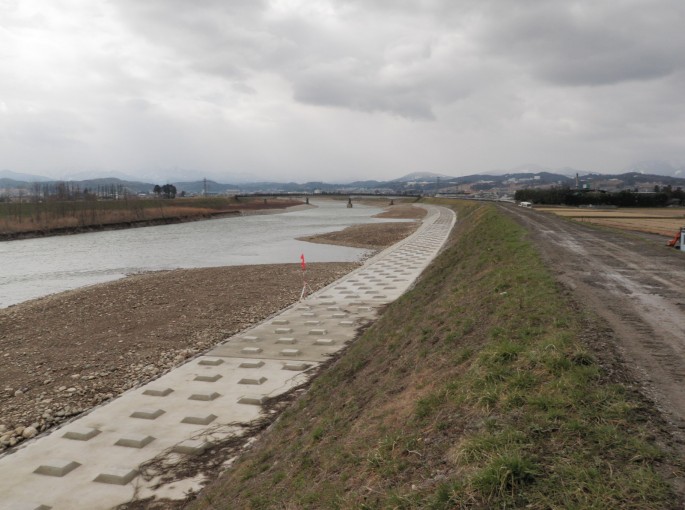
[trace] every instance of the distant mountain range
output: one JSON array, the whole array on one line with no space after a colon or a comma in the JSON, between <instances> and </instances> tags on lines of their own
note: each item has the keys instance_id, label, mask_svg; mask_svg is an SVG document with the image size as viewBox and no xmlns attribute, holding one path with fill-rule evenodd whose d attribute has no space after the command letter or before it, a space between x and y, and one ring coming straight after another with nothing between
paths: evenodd
<instances>
[{"instance_id":1,"label":"distant mountain range","mask_svg":"<svg viewBox=\"0 0 685 510\"><path fill-rule=\"evenodd\" d=\"M524 186L575 185L575 174L580 175L582 181L593 187L608 186L617 189L657 184L685 187L685 166L661 161L640 162L624 173L618 174L589 173L567 168L554 170L535 165L524 165L503 173L480 173L457 177L429 172L416 172L388 181L369 180L338 184L319 181L302 183L265 181L259 182L222 183L212 180L201 180L173 182L179 193L184 191L188 194L214 194L266 192L270 193L333 192L421 193L466 186L474 190L483 190L516 186ZM36 175L17 173L3 169L0 173L0 194L9 190L35 191L38 186L53 185L60 181ZM84 189L95 190L111 186L122 187L133 193L151 193L155 183L123 179L115 177L68 181Z\"/></svg>"},{"instance_id":2,"label":"distant mountain range","mask_svg":"<svg viewBox=\"0 0 685 510\"><path fill-rule=\"evenodd\" d=\"M0 170L0 179L8 179L16 181L31 182L45 182L53 180L43 176L23 173L18 173L8 170Z\"/></svg>"}]
</instances>

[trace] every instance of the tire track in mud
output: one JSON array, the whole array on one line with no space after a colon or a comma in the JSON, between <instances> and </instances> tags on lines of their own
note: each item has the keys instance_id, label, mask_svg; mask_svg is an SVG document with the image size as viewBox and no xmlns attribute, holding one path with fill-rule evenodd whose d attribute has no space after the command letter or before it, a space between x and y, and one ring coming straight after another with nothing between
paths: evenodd
<instances>
[{"instance_id":1,"label":"tire track in mud","mask_svg":"<svg viewBox=\"0 0 685 510\"><path fill-rule=\"evenodd\" d=\"M606 321L613 333L607 332L623 357L626 368L634 380L638 381L646 394L669 421L680 428L685 430L685 393L682 385L685 380L685 254L664 246L658 237L593 228L548 214L506 205L498 206L529 231L530 236L557 279L572 292L577 301Z\"/></svg>"}]
</instances>

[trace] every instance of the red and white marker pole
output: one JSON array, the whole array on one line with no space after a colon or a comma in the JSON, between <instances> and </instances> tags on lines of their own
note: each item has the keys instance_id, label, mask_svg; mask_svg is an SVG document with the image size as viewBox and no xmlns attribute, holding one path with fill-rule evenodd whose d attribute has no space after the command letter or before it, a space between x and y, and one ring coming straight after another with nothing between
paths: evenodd
<instances>
[{"instance_id":1,"label":"red and white marker pole","mask_svg":"<svg viewBox=\"0 0 685 510\"><path fill-rule=\"evenodd\" d=\"M304 254L302 253L300 258L301 260L302 275L303 281L303 286L300 298L301 301L306 295L307 289L311 294L312 290L307 283L306 278L306 263Z\"/></svg>"}]
</instances>

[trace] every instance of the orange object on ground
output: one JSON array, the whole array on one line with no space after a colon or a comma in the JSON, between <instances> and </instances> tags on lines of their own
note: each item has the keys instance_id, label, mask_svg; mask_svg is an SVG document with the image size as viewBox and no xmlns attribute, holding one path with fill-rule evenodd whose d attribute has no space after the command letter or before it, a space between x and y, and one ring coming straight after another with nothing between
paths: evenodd
<instances>
[{"instance_id":1,"label":"orange object on ground","mask_svg":"<svg viewBox=\"0 0 685 510\"><path fill-rule=\"evenodd\" d=\"M679 232L677 233L676 233L673 239L667 242L667 246L674 247L678 242L680 238L680 232Z\"/></svg>"}]
</instances>

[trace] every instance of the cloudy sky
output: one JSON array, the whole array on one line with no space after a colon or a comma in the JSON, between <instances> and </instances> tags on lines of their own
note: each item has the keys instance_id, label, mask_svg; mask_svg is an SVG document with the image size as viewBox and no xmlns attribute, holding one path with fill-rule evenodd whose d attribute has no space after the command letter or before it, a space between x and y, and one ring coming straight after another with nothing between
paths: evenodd
<instances>
[{"instance_id":1,"label":"cloudy sky","mask_svg":"<svg viewBox=\"0 0 685 510\"><path fill-rule=\"evenodd\" d=\"M205 176L227 182L238 178L345 181L357 179L391 179L416 170L455 175L509 169L532 162L547 167L616 172L640 160L685 160L685 2L680 0L179 0L0 0L0 169L65 178L91 172L116 173L157 180Z\"/></svg>"}]
</instances>

